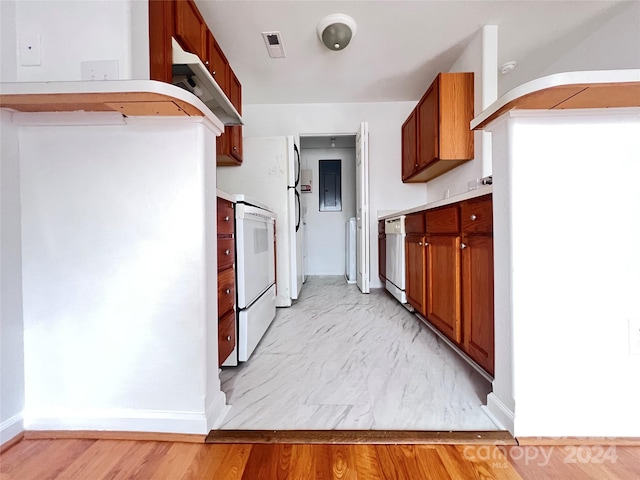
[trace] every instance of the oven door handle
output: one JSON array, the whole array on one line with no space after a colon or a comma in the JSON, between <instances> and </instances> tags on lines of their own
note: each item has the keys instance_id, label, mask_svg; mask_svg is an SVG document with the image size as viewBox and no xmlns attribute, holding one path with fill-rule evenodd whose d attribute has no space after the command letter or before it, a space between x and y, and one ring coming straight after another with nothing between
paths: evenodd
<instances>
[{"instance_id":1,"label":"oven door handle","mask_svg":"<svg viewBox=\"0 0 640 480\"><path fill-rule=\"evenodd\" d=\"M266 223L274 223L276 218L276 214L260 208L242 204L236 204L236 220L249 219Z\"/></svg>"}]
</instances>

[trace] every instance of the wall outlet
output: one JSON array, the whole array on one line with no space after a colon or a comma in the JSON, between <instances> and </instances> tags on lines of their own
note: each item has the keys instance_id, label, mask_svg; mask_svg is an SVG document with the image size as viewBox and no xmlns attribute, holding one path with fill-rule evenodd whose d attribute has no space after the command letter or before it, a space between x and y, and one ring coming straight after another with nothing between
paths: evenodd
<instances>
[{"instance_id":1,"label":"wall outlet","mask_svg":"<svg viewBox=\"0 0 640 480\"><path fill-rule=\"evenodd\" d=\"M81 78L83 81L118 80L118 60L105 60L103 61L85 61L81 62Z\"/></svg>"},{"instance_id":2,"label":"wall outlet","mask_svg":"<svg viewBox=\"0 0 640 480\"><path fill-rule=\"evenodd\" d=\"M636 319L629 319L629 353L633 355L640 355L640 318Z\"/></svg>"},{"instance_id":3,"label":"wall outlet","mask_svg":"<svg viewBox=\"0 0 640 480\"><path fill-rule=\"evenodd\" d=\"M445 189L443 192L443 199L448 199L450 196L450 189Z\"/></svg>"}]
</instances>

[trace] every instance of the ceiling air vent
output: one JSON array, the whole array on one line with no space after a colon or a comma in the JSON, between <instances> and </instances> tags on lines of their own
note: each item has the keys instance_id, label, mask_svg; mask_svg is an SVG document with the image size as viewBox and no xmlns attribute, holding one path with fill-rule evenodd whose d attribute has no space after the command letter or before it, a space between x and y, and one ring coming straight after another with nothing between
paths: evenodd
<instances>
[{"instance_id":1,"label":"ceiling air vent","mask_svg":"<svg viewBox=\"0 0 640 480\"><path fill-rule=\"evenodd\" d=\"M280 31L274 31L272 32L262 32L266 47L271 58L283 58L286 56L285 53L281 35Z\"/></svg>"}]
</instances>

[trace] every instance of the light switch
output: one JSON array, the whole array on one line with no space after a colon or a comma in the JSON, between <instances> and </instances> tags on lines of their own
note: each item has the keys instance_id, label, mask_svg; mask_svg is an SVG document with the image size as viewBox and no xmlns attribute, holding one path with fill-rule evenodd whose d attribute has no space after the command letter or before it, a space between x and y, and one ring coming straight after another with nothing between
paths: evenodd
<instances>
[{"instance_id":1,"label":"light switch","mask_svg":"<svg viewBox=\"0 0 640 480\"><path fill-rule=\"evenodd\" d=\"M19 47L20 55L20 64L23 66L41 66L41 39L40 35L34 34L23 34L20 38L20 43Z\"/></svg>"}]
</instances>

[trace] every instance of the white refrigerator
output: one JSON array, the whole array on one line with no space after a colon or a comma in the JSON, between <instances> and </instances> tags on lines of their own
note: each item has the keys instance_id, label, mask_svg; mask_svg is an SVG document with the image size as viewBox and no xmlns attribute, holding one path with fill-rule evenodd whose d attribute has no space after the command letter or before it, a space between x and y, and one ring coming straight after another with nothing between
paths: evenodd
<instances>
[{"instance_id":1,"label":"white refrigerator","mask_svg":"<svg viewBox=\"0 0 640 480\"><path fill-rule=\"evenodd\" d=\"M222 166L217 168L217 187L229 193L244 194L270 206L277 215L276 228L276 307L288 307L298 298L303 282L303 229L301 216L300 191L300 158L294 135L280 137L243 137L243 161L241 166Z\"/></svg>"}]
</instances>

